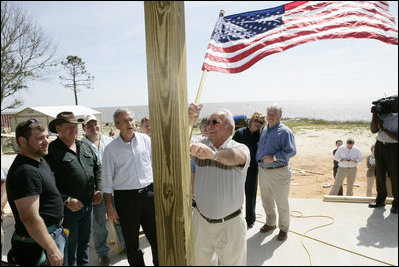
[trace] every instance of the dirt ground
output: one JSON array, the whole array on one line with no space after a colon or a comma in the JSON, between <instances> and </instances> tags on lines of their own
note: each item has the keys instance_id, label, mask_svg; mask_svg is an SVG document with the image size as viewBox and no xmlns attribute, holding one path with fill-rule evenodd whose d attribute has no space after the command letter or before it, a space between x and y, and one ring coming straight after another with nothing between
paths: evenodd
<instances>
[{"instance_id":1,"label":"dirt ground","mask_svg":"<svg viewBox=\"0 0 399 267\"><path fill-rule=\"evenodd\" d=\"M326 129L318 127L312 127L308 129L301 129L294 132L297 149L297 155L291 159L291 168L293 173L291 183L290 198L321 198L329 193L331 187L324 188L322 185L334 183L333 172L333 156L332 152L335 147L335 141L339 139L343 140L345 144L347 138L354 138L355 144L360 150L363 156L363 160L359 163L354 188L354 196L366 196L366 173L367 169L366 164L366 157L371 153L370 147L375 141L375 137L366 129L356 129L352 130L338 129ZM374 183L373 192L373 196L377 195ZM346 178L344 184L344 196L346 193Z\"/></svg>"}]
</instances>

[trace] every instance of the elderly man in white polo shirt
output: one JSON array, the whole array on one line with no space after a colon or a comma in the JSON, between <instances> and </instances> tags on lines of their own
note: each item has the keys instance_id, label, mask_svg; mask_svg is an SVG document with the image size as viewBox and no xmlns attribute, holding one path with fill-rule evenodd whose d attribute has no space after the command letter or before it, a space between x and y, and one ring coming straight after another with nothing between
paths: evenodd
<instances>
[{"instance_id":1,"label":"elderly man in white polo shirt","mask_svg":"<svg viewBox=\"0 0 399 267\"><path fill-rule=\"evenodd\" d=\"M246 222L241 210L243 205L246 174L250 161L250 152L247 146L232 140L232 136L235 126L232 113L224 108L210 115L207 128L209 136L190 144L190 152L196 168L194 192L197 206L193 211L193 224L195 259L195 265L205 266L210 265L246 265ZM202 105L190 104L189 109L189 116L196 120L199 116Z\"/></svg>"},{"instance_id":2,"label":"elderly man in white polo shirt","mask_svg":"<svg viewBox=\"0 0 399 267\"><path fill-rule=\"evenodd\" d=\"M362 155L359 149L354 146L354 141L352 138L348 138L345 146L340 146L337 150L333 158L340 163L338 163L338 168L334 184L329 193L329 195L337 195L340 187L341 187L346 175L347 179L347 191L346 196L353 196L353 187L355 180L357 171L357 167L358 163L362 160Z\"/></svg>"}]
</instances>

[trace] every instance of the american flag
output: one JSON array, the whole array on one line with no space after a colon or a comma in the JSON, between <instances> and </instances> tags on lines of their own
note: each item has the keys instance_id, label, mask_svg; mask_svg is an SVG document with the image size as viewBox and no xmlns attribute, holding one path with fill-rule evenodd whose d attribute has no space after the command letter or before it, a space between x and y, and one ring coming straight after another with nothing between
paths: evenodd
<instances>
[{"instance_id":1,"label":"american flag","mask_svg":"<svg viewBox=\"0 0 399 267\"><path fill-rule=\"evenodd\" d=\"M389 9L387 1L296 1L273 8L237 14L224 17L220 16L216 24L209 43L202 68L202 70L230 73L236 73L244 71L261 59L272 54L284 51L298 45L313 41L328 39L345 38L367 38L376 39L389 44L398 45L398 31L395 25L395 20Z\"/></svg>"}]
</instances>

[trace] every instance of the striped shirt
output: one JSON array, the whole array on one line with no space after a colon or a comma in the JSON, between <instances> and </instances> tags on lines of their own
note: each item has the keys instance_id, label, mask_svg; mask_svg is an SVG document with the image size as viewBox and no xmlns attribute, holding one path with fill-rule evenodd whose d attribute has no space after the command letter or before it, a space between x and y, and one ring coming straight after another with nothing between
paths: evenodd
<instances>
[{"instance_id":1,"label":"striped shirt","mask_svg":"<svg viewBox=\"0 0 399 267\"><path fill-rule=\"evenodd\" d=\"M130 190L143 188L153 183L152 159L151 146L151 138L145 134L139 133L136 132L134 138L129 142L124 142L120 136L119 136L109 144L105 148L102 163L102 174L103 192L111 194L115 190Z\"/></svg>"},{"instance_id":2,"label":"striped shirt","mask_svg":"<svg viewBox=\"0 0 399 267\"><path fill-rule=\"evenodd\" d=\"M244 199L244 189L247 171L250 161L250 153L248 147L231 139L231 137L226 140L224 144L217 149L213 145L211 141L207 138L199 140L199 142L207 145L215 150L221 150L229 148L238 149L244 151L247 156L246 162L244 166L229 166L223 165L215 161L209 159L203 160L193 157L196 169L194 190L196 203L199 210L203 215L211 219L220 219L225 217L242 208L242 206Z\"/></svg>"}]
</instances>

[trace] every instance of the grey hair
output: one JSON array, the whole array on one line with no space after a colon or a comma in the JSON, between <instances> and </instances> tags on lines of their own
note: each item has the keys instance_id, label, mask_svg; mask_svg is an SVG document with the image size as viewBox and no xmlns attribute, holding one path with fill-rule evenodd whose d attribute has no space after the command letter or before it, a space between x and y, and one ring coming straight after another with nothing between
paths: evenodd
<instances>
[{"instance_id":1,"label":"grey hair","mask_svg":"<svg viewBox=\"0 0 399 267\"><path fill-rule=\"evenodd\" d=\"M282 108L279 104L275 103L274 103L268 107L267 108L267 112L269 112L271 110L277 110L281 116L282 114Z\"/></svg>"},{"instance_id":2,"label":"grey hair","mask_svg":"<svg viewBox=\"0 0 399 267\"><path fill-rule=\"evenodd\" d=\"M223 113L225 115L224 118L227 123L228 124L232 126L232 129L231 134L233 134L235 127L235 123L234 118L232 112L227 109L224 108L219 110L218 109L217 113Z\"/></svg>"},{"instance_id":3,"label":"grey hair","mask_svg":"<svg viewBox=\"0 0 399 267\"><path fill-rule=\"evenodd\" d=\"M118 124L119 122L119 114L122 113L131 113L133 117L133 119L135 119L135 115L134 114L130 109L126 108L119 108L114 112L113 116L114 124Z\"/></svg>"}]
</instances>

